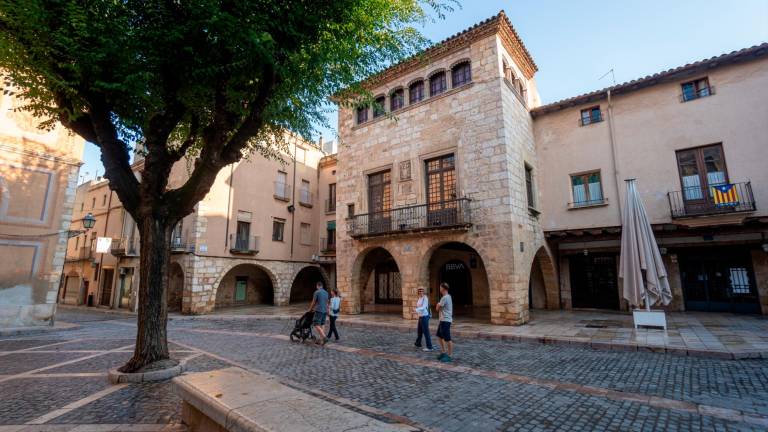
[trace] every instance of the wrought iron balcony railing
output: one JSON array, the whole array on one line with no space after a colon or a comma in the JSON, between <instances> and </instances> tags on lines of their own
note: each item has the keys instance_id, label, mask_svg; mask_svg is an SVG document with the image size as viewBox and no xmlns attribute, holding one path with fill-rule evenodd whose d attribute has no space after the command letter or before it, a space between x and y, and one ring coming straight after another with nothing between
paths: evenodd
<instances>
[{"instance_id":1,"label":"wrought iron balcony railing","mask_svg":"<svg viewBox=\"0 0 768 432\"><path fill-rule=\"evenodd\" d=\"M256 236L239 236L236 234L230 234L229 242L230 248L230 253L237 254L247 254L252 255L259 252L260 237Z\"/></svg>"},{"instance_id":2,"label":"wrought iron balcony railing","mask_svg":"<svg viewBox=\"0 0 768 432\"><path fill-rule=\"evenodd\" d=\"M290 196L291 190L291 185L283 182L274 182L274 198L284 201L288 201L292 198Z\"/></svg>"},{"instance_id":3,"label":"wrought iron balcony railing","mask_svg":"<svg viewBox=\"0 0 768 432\"><path fill-rule=\"evenodd\" d=\"M185 230L185 232L181 233L174 232L171 239L170 248L171 252L175 253L194 252L195 247L193 243L188 240L188 234Z\"/></svg>"},{"instance_id":4,"label":"wrought iron balcony railing","mask_svg":"<svg viewBox=\"0 0 768 432\"><path fill-rule=\"evenodd\" d=\"M304 190L300 190L299 197L299 204L306 207L312 207L313 205L313 195L310 191Z\"/></svg>"},{"instance_id":5,"label":"wrought iron balcony railing","mask_svg":"<svg viewBox=\"0 0 768 432\"><path fill-rule=\"evenodd\" d=\"M442 229L465 229L472 225L470 206L471 199L466 198L461 198L433 203L403 207L352 216L348 220L348 231L352 237L359 237Z\"/></svg>"},{"instance_id":6,"label":"wrought iron balcony railing","mask_svg":"<svg viewBox=\"0 0 768 432\"><path fill-rule=\"evenodd\" d=\"M669 204L672 218L679 218L756 211L756 206L750 182L728 184L716 185L687 187L680 191L673 191L668 193Z\"/></svg>"},{"instance_id":7,"label":"wrought iron balcony railing","mask_svg":"<svg viewBox=\"0 0 768 432\"><path fill-rule=\"evenodd\" d=\"M321 243L320 252L323 253L335 253L336 249L336 247L335 238L331 238L329 242L329 238L321 238Z\"/></svg>"},{"instance_id":8,"label":"wrought iron balcony railing","mask_svg":"<svg viewBox=\"0 0 768 432\"><path fill-rule=\"evenodd\" d=\"M325 211L327 214L331 213L335 213L336 209L336 203L335 199L331 200L332 199L326 199L325 202Z\"/></svg>"},{"instance_id":9,"label":"wrought iron balcony railing","mask_svg":"<svg viewBox=\"0 0 768 432\"><path fill-rule=\"evenodd\" d=\"M69 261L92 260L93 258L93 251L90 246L83 246L76 248L73 254L66 255L65 261Z\"/></svg>"},{"instance_id":10,"label":"wrought iron balcony railing","mask_svg":"<svg viewBox=\"0 0 768 432\"><path fill-rule=\"evenodd\" d=\"M137 237L130 238L114 239L113 238L110 250L112 255L117 256L137 256L139 253L139 242Z\"/></svg>"}]
</instances>

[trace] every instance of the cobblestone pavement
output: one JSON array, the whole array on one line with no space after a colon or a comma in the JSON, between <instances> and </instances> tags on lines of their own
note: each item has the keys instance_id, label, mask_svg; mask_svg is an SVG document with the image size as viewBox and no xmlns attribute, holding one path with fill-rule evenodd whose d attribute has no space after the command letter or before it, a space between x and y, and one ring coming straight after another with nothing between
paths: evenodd
<instances>
[{"instance_id":1,"label":"cobblestone pavement","mask_svg":"<svg viewBox=\"0 0 768 432\"><path fill-rule=\"evenodd\" d=\"M323 347L287 341L293 322L279 319L174 319L169 323L172 357L188 360L189 371L206 371L234 365L276 376L286 384L338 404L394 422L406 418L412 425L425 430L460 431L508 430L709 431L768 430L768 360L716 360L656 353L599 351L587 348L502 341L457 339L455 362L447 365L434 361L435 353L424 353L412 347L414 334L381 329L340 327L342 340ZM180 430L180 403L168 382L111 386L106 382L106 370L118 366L130 356L134 328L131 317L81 310L63 312L58 319L81 324L78 329L0 339L0 432L20 431L151 430Z\"/></svg>"}]
</instances>

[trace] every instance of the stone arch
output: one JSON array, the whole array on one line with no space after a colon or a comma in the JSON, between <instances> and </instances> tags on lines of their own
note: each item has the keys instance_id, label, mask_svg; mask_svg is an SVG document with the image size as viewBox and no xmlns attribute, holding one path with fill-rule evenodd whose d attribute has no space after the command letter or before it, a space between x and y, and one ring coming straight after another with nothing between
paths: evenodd
<instances>
[{"instance_id":1,"label":"stone arch","mask_svg":"<svg viewBox=\"0 0 768 432\"><path fill-rule=\"evenodd\" d=\"M533 256L530 267L529 282L529 309L559 309L558 281L557 273L553 258L546 246L542 245Z\"/></svg>"},{"instance_id":2,"label":"stone arch","mask_svg":"<svg viewBox=\"0 0 768 432\"><path fill-rule=\"evenodd\" d=\"M359 253L353 265L351 279L352 300L354 312L381 312L403 314L403 282L400 274L401 266L394 255L387 248L380 246L367 248Z\"/></svg>"},{"instance_id":3,"label":"stone arch","mask_svg":"<svg viewBox=\"0 0 768 432\"><path fill-rule=\"evenodd\" d=\"M241 261L231 264L225 272L224 271L215 284L213 295L215 300L214 308L259 304L274 304L275 295L278 287L278 280L270 269L251 261Z\"/></svg>"},{"instance_id":4,"label":"stone arch","mask_svg":"<svg viewBox=\"0 0 768 432\"><path fill-rule=\"evenodd\" d=\"M483 253L470 242L457 240L449 240L436 243L429 247L422 256L418 278L419 284L427 289L431 305L439 300L439 282L445 282L451 285L450 290L454 305L454 314L469 316L475 318L490 319L491 296L490 271L483 258Z\"/></svg>"},{"instance_id":5,"label":"stone arch","mask_svg":"<svg viewBox=\"0 0 768 432\"><path fill-rule=\"evenodd\" d=\"M169 279L168 288L166 294L166 303L169 312L180 312L182 309L183 296L185 283L184 282L184 271L181 265L175 261L170 264L169 275Z\"/></svg>"},{"instance_id":6,"label":"stone arch","mask_svg":"<svg viewBox=\"0 0 768 432\"><path fill-rule=\"evenodd\" d=\"M315 288L316 282L321 281L326 289L329 290L333 288L330 284L330 280L326 272L320 266L312 265L308 265L299 268L293 276L289 294L289 303L294 303L307 302L311 301Z\"/></svg>"}]
</instances>

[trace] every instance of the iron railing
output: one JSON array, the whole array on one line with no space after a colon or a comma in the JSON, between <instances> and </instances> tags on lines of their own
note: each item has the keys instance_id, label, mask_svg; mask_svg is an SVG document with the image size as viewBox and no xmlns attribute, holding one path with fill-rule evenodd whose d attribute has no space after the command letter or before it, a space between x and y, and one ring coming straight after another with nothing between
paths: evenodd
<instances>
[{"instance_id":1,"label":"iron railing","mask_svg":"<svg viewBox=\"0 0 768 432\"><path fill-rule=\"evenodd\" d=\"M307 190L301 189L299 195L299 201L300 205L311 207L313 204L313 193Z\"/></svg>"},{"instance_id":2,"label":"iron railing","mask_svg":"<svg viewBox=\"0 0 768 432\"><path fill-rule=\"evenodd\" d=\"M427 230L464 228L471 226L470 198L460 198L433 203L403 207L353 216L348 219L348 231L352 237L357 237Z\"/></svg>"},{"instance_id":3,"label":"iron railing","mask_svg":"<svg viewBox=\"0 0 768 432\"><path fill-rule=\"evenodd\" d=\"M669 204L672 218L677 218L745 212L756 211L756 206L750 182L726 184L732 187L732 192L728 196L733 198L717 203L715 197L715 188L722 185L711 185L707 187L696 186L685 188L680 191L673 191L668 193Z\"/></svg>"},{"instance_id":4,"label":"iron railing","mask_svg":"<svg viewBox=\"0 0 768 432\"><path fill-rule=\"evenodd\" d=\"M74 261L87 260L93 259L93 252L90 246L82 246L75 249L74 253L69 254L65 257L65 261L70 262Z\"/></svg>"},{"instance_id":5,"label":"iron railing","mask_svg":"<svg viewBox=\"0 0 768 432\"><path fill-rule=\"evenodd\" d=\"M117 256L137 256L139 253L139 242L137 237L133 237L131 238L113 239L110 250L112 255Z\"/></svg>"},{"instance_id":6,"label":"iron railing","mask_svg":"<svg viewBox=\"0 0 768 432\"><path fill-rule=\"evenodd\" d=\"M230 253L241 254L255 254L259 252L260 237L256 236L241 237L234 233L230 235L229 241L230 247Z\"/></svg>"},{"instance_id":7,"label":"iron railing","mask_svg":"<svg viewBox=\"0 0 768 432\"><path fill-rule=\"evenodd\" d=\"M682 92L679 97L681 102L686 102L713 95L715 94L715 90L714 86L709 86L696 90L687 92L685 91Z\"/></svg>"},{"instance_id":8,"label":"iron railing","mask_svg":"<svg viewBox=\"0 0 768 432\"><path fill-rule=\"evenodd\" d=\"M329 238L321 238L321 245L320 252L326 253L331 252L335 252L336 248L335 238L331 238L329 243Z\"/></svg>"},{"instance_id":9,"label":"iron railing","mask_svg":"<svg viewBox=\"0 0 768 432\"><path fill-rule=\"evenodd\" d=\"M601 199L596 199L572 202L568 204L568 209L574 209L586 207L597 206L607 204L608 201L607 198L599 198Z\"/></svg>"},{"instance_id":10,"label":"iron railing","mask_svg":"<svg viewBox=\"0 0 768 432\"><path fill-rule=\"evenodd\" d=\"M193 243L188 240L189 236L187 230L182 233L174 232L171 239L170 248L171 252L173 253L194 252L195 247Z\"/></svg>"},{"instance_id":11,"label":"iron railing","mask_svg":"<svg viewBox=\"0 0 768 432\"><path fill-rule=\"evenodd\" d=\"M336 209L336 203L335 199L331 200L332 199L326 199L325 202L325 212L328 213L335 213Z\"/></svg>"},{"instance_id":12,"label":"iron railing","mask_svg":"<svg viewBox=\"0 0 768 432\"><path fill-rule=\"evenodd\" d=\"M285 201L290 201L290 194L291 188L290 184L282 182L274 182L274 198Z\"/></svg>"}]
</instances>

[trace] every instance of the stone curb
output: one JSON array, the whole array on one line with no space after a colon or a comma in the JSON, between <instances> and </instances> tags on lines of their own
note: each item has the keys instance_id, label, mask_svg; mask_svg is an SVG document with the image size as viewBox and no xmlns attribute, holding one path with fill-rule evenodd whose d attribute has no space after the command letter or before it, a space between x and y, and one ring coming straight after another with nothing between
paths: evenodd
<instances>
[{"instance_id":1,"label":"stone curb","mask_svg":"<svg viewBox=\"0 0 768 432\"><path fill-rule=\"evenodd\" d=\"M48 333L50 332L75 330L81 328L80 325L59 321L52 326L44 326L24 327L0 329L0 337L31 335L36 335Z\"/></svg>"},{"instance_id":2,"label":"stone curb","mask_svg":"<svg viewBox=\"0 0 768 432\"><path fill-rule=\"evenodd\" d=\"M523 342L558 345L568 345L576 347L590 348L601 351L649 352L691 357L732 360L749 359L768 359L768 351L730 351L698 349L657 345L580 340L551 336L539 336L504 334L492 332L452 329L454 335L467 338L516 342ZM296 320L298 316L278 315L199 315L197 316L188 316L174 317L174 319L185 320L215 320L230 321L253 320ZM382 328L397 331L403 333L408 333L415 330L410 326L400 324L354 321L346 321L342 318L338 322L339 326L363 328Z\"/></svg>"},{"instance_id":3,"label":"stone curb","mask_svg":"<svg viewBox=\"0 0 768 432\"><path fill-rule=\"evenodd\" d=\"M186 368L186 361L182 360L178 365L170 368L147 372L141 373L124 373L114 369L110 370L108 374L108 379L111 384L132 383L153 382L166 380L182 374Z\"/></svg>"}]
</instances>

